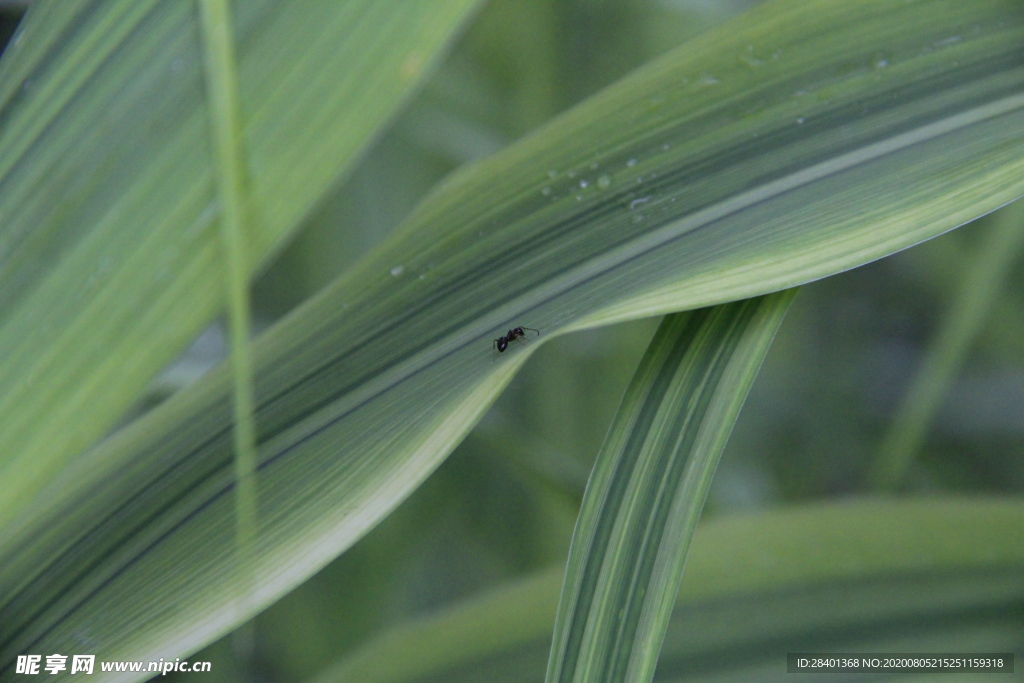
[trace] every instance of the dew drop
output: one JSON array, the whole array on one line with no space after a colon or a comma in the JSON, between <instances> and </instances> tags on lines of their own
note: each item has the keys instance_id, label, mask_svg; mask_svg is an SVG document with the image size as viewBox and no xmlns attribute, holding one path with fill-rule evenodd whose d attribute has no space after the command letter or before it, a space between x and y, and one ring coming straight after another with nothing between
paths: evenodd
<instances>
[{"instance_id":1,"label":"dew drop","mask_svg":"<svg viewBox=\"0 0 1024 683\"><path fill-rule=\"evenodd\" d=\"M547 173L549 178L554 179L558 176L558 172L555 170L548 170Z\"/></svg>"},{"instance_id":2,"label":"dew drop","mask_svg":"<svg viewBox=\"0 0 1024 683\"><path fill-rule=\"evenodd\" d=\"M797 124L801 124L801 125L805 123L805 119L804 117L800 117L796 119Z\"/></svg>"},{"instance_id":3,"label":"dew drop","mask_svg":"<svg viewBox=\"0 0 1024 683\"><path fill-rule=\"evenodd\" d=\"M648 197L639 198L631 201L629 209L634 210L639 206L647 202L651 199L651 196L646 196Z\"/></svg>"},{"instance_id":4,"label":"dew drop","mask_svg":"<svg viewBox=\"0 0 1024 683\"><path fill-rule=\"evenodd\" d=\"M637 163L637 159L635 158L631 158L626 162L626 166L628 167L632 167L636 165Z\"/></svg>"},{"instance_id":5,"label":"dew drop","mask_svg":"<svg viewBox=\"0 0 1024 683\"><path fill-rule=\"evenodd\" d=\"M885 59L879 59L875 64L875 69L883 69L889 66L889 61Z\"/></svg>"},{"instance_id":6,"label":"dew drop","mask_svg":"<svg viewBox=\"0 0 1024 683\"><path fill-rule=\"evenodd\" d=\"M549 196L551 194L552 190L550 186L546 186L541 189L541 193L545 196Z\"/></svg>"},{"instance_id":7,"label":"dew drop","mask_svg":"<svg viewBox=\"0 0 1024 683\"><path fill-rule=\"evenodd\" d=\"M588 180L582 179L579 182L579 186L582 188L587 188L589 184Z\"/></svg>"},{"instance_id":8,"label":"dew drop","mask_svg":"<svg viewBox=\"0 0 1024 683\"><path fill-rule=\"evenodd\" d=\"M602 175L597 179L597 184L600 189L606 189L611 185L611 180L608 175Z\"/></svg>"},{"instance_id":9,"label":"dew drop","mask_svg":"<svg viewBox=\"0 0 1024 683\"><path fill-rule=\"evenodd\" d=\"M701 76L699 82L703 85L715 85L721 83L720 79L709 73L704 72Z\"/></svg>"},{"instance_id":10,"label":"dew drop","mask_svg":"<svg viewBox=\"0 0 1024 683\"><path fill-rule=\"evenodd\" d=\"M398 277L402 275L404 271L404 265L396 265L390 269L390 274L395 277Z\"/></svg>"}]
</instances>

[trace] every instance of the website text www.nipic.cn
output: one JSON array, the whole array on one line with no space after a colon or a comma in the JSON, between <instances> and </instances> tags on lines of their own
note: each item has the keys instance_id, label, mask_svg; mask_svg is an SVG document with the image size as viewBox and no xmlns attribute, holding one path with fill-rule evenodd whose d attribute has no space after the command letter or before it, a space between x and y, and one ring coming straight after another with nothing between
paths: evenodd
<instances>
[{"instance_id":1,"label":"website text www.nipic.cn","mask_svg":"<svg viewBox=\"0 0 1024 683\"><path fill-rule=\"evenodd\" d=\"M74 655L70 657L58 654L48 655L18 655L15 673L28 675L43 674L57 674L67 671L71 674L93 674L97 667L95 655ZM211 662L191 662L178 659L173 661L160 659L159 661L99 661L98 670L102 672L141 672L167 674L173 672L210 672Z\"/></svg>"}]
</instances>

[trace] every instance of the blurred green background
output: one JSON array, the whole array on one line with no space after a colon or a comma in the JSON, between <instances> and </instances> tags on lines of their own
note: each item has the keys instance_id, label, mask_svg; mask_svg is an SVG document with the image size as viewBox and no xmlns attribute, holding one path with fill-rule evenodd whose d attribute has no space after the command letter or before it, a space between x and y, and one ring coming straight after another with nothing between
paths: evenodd
<instances>
[{"instance_id":1,"label":"blurred green background","mask_svg":"<svg viewBox=\"0 0 1024 683\"><path fill-rule=\"evenodd\" d=\"M563 337L542 346L477 428L426 484L360 543L256 619L255 678L264 682L310 679L340 655L386 627L519 575L563 562L589 469L624 389L659 320L648 320ZM437 181L461 164L492 153L654 57L754 4L747 0L491 0L474 19L422 93L366 155L357 171L321 207L309 225L254 285L254 313L257 329L268 325L314 293L381 240ZM865 479L893 417L977 257L992 222L986 218L914 249L802 288L753 388L719 468L705 514L709 516L870 493ZM948 383L901 493L1020 493L1024 486L1024 276L1018 264L991 297L971 303L989 311ZM156 380L136 415L193 380L225 356L222 327L215 325ZM228 637L192 657L214 662L204 681L239 680ZM18 6L4 5L0 35L5 41L18 18Z\"/></svg>"}]
</instances>

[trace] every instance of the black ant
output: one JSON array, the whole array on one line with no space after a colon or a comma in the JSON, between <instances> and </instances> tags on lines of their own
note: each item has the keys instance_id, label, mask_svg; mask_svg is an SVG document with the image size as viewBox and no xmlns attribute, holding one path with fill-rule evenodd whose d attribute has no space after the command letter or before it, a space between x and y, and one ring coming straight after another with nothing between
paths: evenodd
<instances>
[{"instance_id":1,"label":"black ant","mask_svg":"<svg viewBox=\"0 0 1024 683\"><path fill-rule=\"evenodd\" d=\"M493 347L500 353L504 352L510 343L518 339L526 340L526 331L533 331L539 336L539 331L533 328L518 326L508 331L506 335L498 338L493 341Z\"/></svg>"}]
</instances>

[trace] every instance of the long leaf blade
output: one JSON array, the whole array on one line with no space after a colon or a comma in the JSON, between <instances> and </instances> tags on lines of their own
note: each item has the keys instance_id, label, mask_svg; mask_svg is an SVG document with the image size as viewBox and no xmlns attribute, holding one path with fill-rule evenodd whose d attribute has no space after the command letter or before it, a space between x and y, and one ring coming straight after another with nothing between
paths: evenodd
<instances>
[{"instance_id":1,"label":"long leaf blade","mask_svg":"<svg viewBox=\"0 0 1024 683\"><path fill-rule=\"evenodd\" d=\"M547 681L629 681L647 683L652 678L689 547L719 458L758 369L795 292L791 291L665 318L637 369L595 463L573 536L548 668Z\"/></svg>"},{"instance_id":2,"label":"long leaf blade","mask_svg":"<svg viewBox=\"0 0 1024 683\"><path fill-rule=\"evenodd\" d=\"M938 332L928 347L921 365L891 420L866 478L870 486L878 491L891 491L897 488L905 477L926 436L928 428L962 365L973 342L988 317L1000 291L1024 249L1024 202L1017 202L996 215L995 224L969 265L961 288L944 316Z\"/></svg>"},{"instance_id":3,"label":"long leaf blade","mask_svg":"<svg viewBox=\"0 0 1024 683\"><path fill-rule=\"evenodd\" d=\"M0 68L0 267L0 523L11 518L65 462L99 439L136 400L144 385L210 322L223 305L212 150L208 141L197 12L192 2L105 1L33 3ZM412 1L394 8L369 0L268 2L236 2L234 29L239 55L241 142L247 152L254 228L248 233L247 276L278 250L328 188L338 181L417 85L474 5L474 0Z\"/></svg>"}]
</instances>

